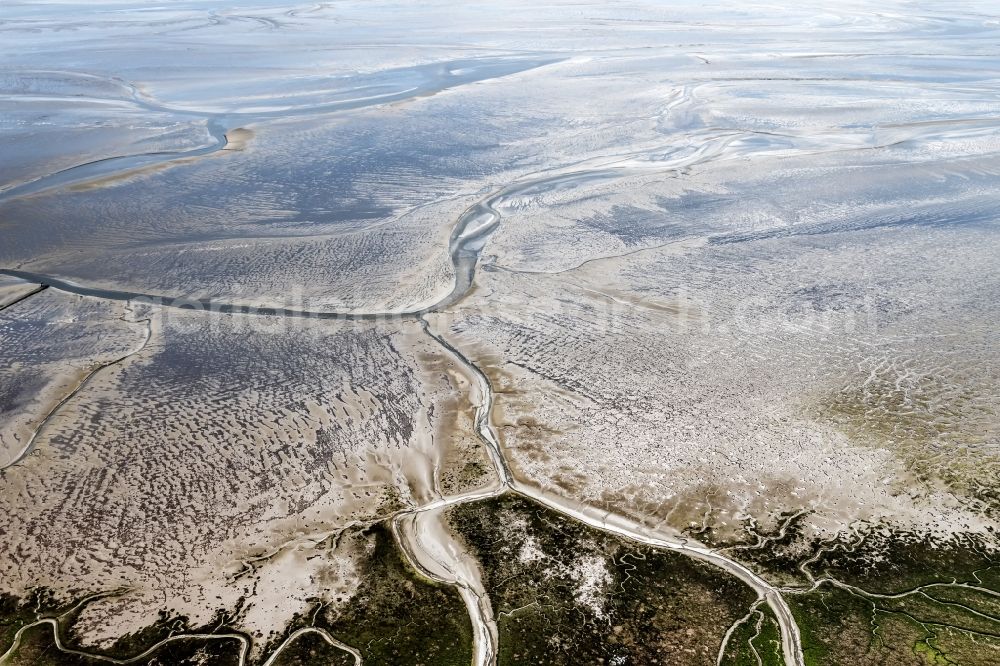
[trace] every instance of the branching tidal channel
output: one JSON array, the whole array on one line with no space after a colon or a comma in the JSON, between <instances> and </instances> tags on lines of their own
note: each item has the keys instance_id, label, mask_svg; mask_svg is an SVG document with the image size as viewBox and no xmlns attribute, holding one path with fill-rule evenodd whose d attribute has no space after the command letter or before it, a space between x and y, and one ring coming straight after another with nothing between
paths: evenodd
<instances>
[{"instance_id":1,"label":"branching tidal channel","mask_svg":"<svg viewBox=\"0 0 1000 666\"><path fill-rule=\"evenodd\" d=\"M591 527L645 545L677 552L720 568L749 586L772 610L780 628L783 656L787 666L804 665L799 629L781 592L747 567L713 549L679 535L652 530L631 519L547 492L518 479L511 471L492 420L493 388L485 373L430 325L424 315L440 312L461 301L472 288L481 251L502 220L499 209L506 198L599 180L609 180L639 173L668 172L727 155L727 147L736 135L730 132L707 133L705 142L695 149L685 149L655 161L621 158L612 163L574 165L557 173L529 177L494 192L466 209L455 225L450 238L449 252L455 275L453 288L435 304L423 308L399 312L327 312L215 302L210 299L169 298L131 291L85 286L64 278L5 268L0 273L25 280L46 288L89 297L237 315L296 317L353 321L374 321L398 318L417 321L445 354L457 360L480 396L475 415L475 429L490 458L496 478L495 486L487 490L442 498L422 506L405 508L390 518L397 541L414 568L434 580L458 586L474 627L474 663L479 666L497 663L497 630L488 597L476 575L453 562L442 561L444 549L430 548L424 537L428 517L450 506L489 498L504 493L515 493ZM247 659L249 638L238 633L170 636L165 642L197 638L240 642L240 664ZM44 618L22 630L42 624L52 625L58 649L77 654L59 641L58 619ZM153 653L163 642L130 659L122 661L87 654L112 663L133 663ZM360 662L360 653L323 634L325 641L347 650ZM287 637L267 662L303 633L299 630ZM16 649L17 640L0 662L5 662ZM435 534L444 535L446 530L436 529ZM31 452L26 448L19 460Z\"/></svg>"}]
</instances>

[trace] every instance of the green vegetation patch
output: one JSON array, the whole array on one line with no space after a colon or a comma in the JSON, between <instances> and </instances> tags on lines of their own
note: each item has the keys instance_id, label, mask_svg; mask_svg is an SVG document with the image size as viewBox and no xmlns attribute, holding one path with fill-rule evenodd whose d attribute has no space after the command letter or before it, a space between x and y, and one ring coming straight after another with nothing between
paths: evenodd
<instances>
[{"instance_id":1,"label":"green vegetation patch","mask_svg":"<svg viewBox=\"0 0 1000 666\"><path fill-rule=\"evenodd\" d=\"M498 498L457 506L447 514L451 525L482 563L484 580L499 627L499 664L593 664L640 665L665 664L715 664L726 629L747 613L757 597L753 591L727 573L682 554L654 549L588 527L518 496L505 495ZM761 646L770 640L761 636Z\"/></svg>"},{"instance_id":2,"label":"green vegetation patch","mask_svg":"<svg viewBox=\"0 0 1000 666\"><path fill-rule=\"evenodd\" d=\"M720 666L785 666L781 646L780 628L768 605L760 604L740 624L735 627L726 645Z\"/></svg>"},{"instance_id":3,"label":"green vegetation patch","mask_svg":"<svg viewBox=\"0 0 1000 666\"><path fill-rule=\"evenodd\" d=\"M869 664L874 665L917 664L940 665L961 664L985 666L1000 663L1000 625L967 609L939 603L918 593L898 598L867 596L862 592L826 586L807 594L789 595L788 600L799 625L807 664Z\"/></svg>"},{"instance_id":4,"label":"green vegetation patch","mask_svg":"<svg viewBox=\"0 0 1000 666\"><path fill-rule=\"evenodd\" d=\"M781 647L781 639L780 628L775 617L767 606L762 606L761 610L762 616L755 628L755 634L750 640L750 644L763 666L783 666L784 662Z\"/></svg>"},{"instance_id":5,"label":"green vegetation patch","mask_svg":"<svg viewBox=\"0 0 1000 666\"><path fill-rule=\"evenodd\" d=\"M1000 664L1000 589L996 569L985 544L969 536L946 544L937 544L905 534L872 532L854 543L827 544L809 569L822 584L815 591L785 594L800 626L807 664Z\"/></svg>"},{"instance_id":6,"label":"green vegetation patch","mask_svg":"<svg viewBox=\"0 0 1000 666\"><path fill-rule=\"evenodd\" d=\"M315 633L305 633L297 637L284 648L276 657L273 666L295 666L303 664L322 664L326 666L353 666L355 662L353 656L345 651L328 643L323 637Z\"/></svg>"},{"instance_id":7,"label":"green vegetation patch","mask_svg":"<svg viewBox=\"0 0 1000 666\"><path fill-rule=\"evenodd\" d=\"M346 604L317 614L315 626L326 629L331 635L358 650L366 664L406 664L414 666L468 666L472 660L473 647L472 626L463 601L455 588L439 584L420 575L405 561L388 528L379 524L353 534L350 538L361 540L370 554L363 568L361 585L357 592Z\"/></svg>"}]
</instances>

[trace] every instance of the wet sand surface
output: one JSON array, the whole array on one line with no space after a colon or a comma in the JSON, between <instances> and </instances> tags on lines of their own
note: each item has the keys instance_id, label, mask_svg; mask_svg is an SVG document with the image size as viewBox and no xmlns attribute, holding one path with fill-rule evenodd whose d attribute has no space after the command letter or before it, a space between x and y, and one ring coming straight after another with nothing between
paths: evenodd
<instances>
[{"instance_id":1,"label":"wet sand surface","mask_svg":"<svg viewBox=\"0 0 1000 666\"><path fill-rule=\"evenodd\" d=\"M666 664L994 663L1000 658L996 520L1000 441L1000 234L999 14L988 2L821 5L569 3L460 7L431 3L244 4L224 10L188 0L161 7L109 2L10 4L0 25L0 527L0 663L29 663L49 652L71 663L179 663Z\"/></svg>"}]
</instances>

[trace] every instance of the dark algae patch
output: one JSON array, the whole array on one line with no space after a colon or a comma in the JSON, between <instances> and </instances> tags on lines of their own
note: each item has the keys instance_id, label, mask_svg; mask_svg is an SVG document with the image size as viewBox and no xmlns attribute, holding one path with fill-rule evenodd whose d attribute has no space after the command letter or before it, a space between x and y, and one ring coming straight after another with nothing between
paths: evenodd
<instances>
[{"instance_id":1,"label":"dark algae patch","mask_svg":"<svg viewBox=\"0 0 1000 666\"><path fill-rule=\"evenodd\" d=\"M296 629L312 625L360 651L365 664L405 664L415 666L469 666L473 657L472 627L464 604L456 590L424 578L406 563L388 528L379 524L347 535L365 552L361 583L356 593L335 608L323 607L292 624L281 639L289 637ZM102 651L78 648L72 638L74 620L84 605L58 607L46 604L44 591L24 600L8 596L0 597L2 652L10 647L18 630L43 618L60 616L61 639L68 648L120 659L134 658L169 636L188 633L233 633L223 625L221 616L213 625L218 631L190 629L184 619L164 615L141 632L120 638L111 648ZM144 659L130 663L157 665L237 666L242 646L238 639L221 637L216 639L196 638L168 641ZM58 650L50 623L26 629L10 664L108 664L101 660ZM298 635L279 652L274 665L307 664L354 665L353 655L326 642L318 633L308 632ZM282 639L273 641L255 658L247 660L250 664L263 662L281 645Z\"/></svg>"},{"instance_id":2,"label":"dark algae patch","mask_svg":"<svg viewBox=\"0 0 1000 666\"><path fill-rule=\"evenodd\" d=\"M616 664L621 665L672 664L714 664L726 629L747 613L756 598L754 592L725 573L679 554L664 552L623 540L568 519L526 499L506 495L494 499L457 506L448 512L451 525L482 563L484 583L490 596L499 629L499 664Z\"/></svg>"},{"instance_id":3,"label":"dark algae patch","mask_svg":"<svg viewBox=\"0 0 1000 666\"><path fill-rule=\"evenodd\" d=\"M149 666L237 666L239 662L238 653L238 644L234 641L218 641L191 640L170 642L147 658L128 663ZM91 666L110 663L96 658L59 650L52 638L51 627L44 625L32 627L23 634L21 644L12 659L7 663L11 666Z\"/></svg>"},{"instance_id":4,"label":"dark algae patch","mask_svg":"<svg viewBox=\"0 0 1000 666\"><path fill-rule=\"evenodd\" d=\"M128 660L145 653L170 636L194 633L214 633L208 628L190 629L185 619L161 613L157 621L141 631L121 637L107 649L79 645L72 627L88 602L98 598L93 596L59 604L46 589L36 589L24 600L7 594L0 597L0 655L10 649L19 630L23 628L18 645L5 664L71 664L75 665L108 664L107 658ZM237 666L242 645L236 638L182 638L164 643L144 658L129 662L135 664L168 665ZM56 628L49 622L36 624L44 619L57 619L59 635L64 650L60 649L55 639Z\"/></svg>"},{"instance_id":5,"label":"dark algae patch","mask_svg":"<svg viewBox=\"0 0 1000 666\"><path fill-rule=\"evenodd\" d=\"M766 578L771 584L800 585L805 584L809 581L799 568L804 554L809 555L808 549L804 544L804 527L809 517L808 512L780 514L779 523L772 531L746 529L752 540L748 543L721 549L726 556L740 561Z\"/></svg>"},{"instance_id":6,"label":"dark algae patch","mask_svg":"<svg viewBox=\"0 0 1000 666\"><path fill-rule=\"evenodd\" d=\"M0 594L0 654L6 652L12 644L16 633L21 627L34 621L36 617L33 612L34 604L21 600L14 596L7 594Z\"/></svg>"},{"instance_id":7,"label":"dark algae patch","mask_svg":"<svg viewBox=\"0 0 1000 666\"><path fill-rule=\"evenodd\" d=\"M100 661L71 654L64 653L57 649L52 636L52 628L47 625L39 625L26 630L22 633L19 647L7 663L13 666L43 665L48 666L89 666L101 663Z\"/></svg>"},{"instance_id":8,"label":"dark algae patch","mask_svg":"<svg viewBox=\"0 0 1000 666\"><path fill-rule=\"evenodd\" d=\"M146 657L129 663L150 666L238 666L240 644L235 639L223 640L189 639L168 642ZM108 661L70 651L61 651L56 645L50 624L34 625L23 632L18 648L6 663L12 666L93 666L110 663Z\"/></svg>"},{"instance_id":9,"label":"dark algae patch","mask_svg":"<svg viewBox=\"0 0 1000 666\"><path fill-rule=\"evenodd\" d=\"M925 538L917 539L905 534L886 536L867 534L857 543L841 543L824 550L808 569L818 578L827 577L874 592L892 594L932 583L949 583L954 581L976 584L1000 591L1000 582L995 575L996 565L985 549L986 545L971 537L944 544L936 544Z\"/></svg>"}]
</instances>

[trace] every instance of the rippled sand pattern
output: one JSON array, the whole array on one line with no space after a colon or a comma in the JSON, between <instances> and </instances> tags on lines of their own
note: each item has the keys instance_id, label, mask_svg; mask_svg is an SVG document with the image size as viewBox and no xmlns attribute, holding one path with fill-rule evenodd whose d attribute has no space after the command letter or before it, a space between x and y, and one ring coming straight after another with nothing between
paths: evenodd
<instances>
[{"instance_id":1,"label":"rippled sand pattern","mask_svg":"<svg viewBox=\"0 0 1000 666\"><path fill-rule=\"evenodd\" d=\"M215 7L193 0L153 6L122 0L59 2L9 4L0 23L0 584L0 663L103 658L134 663L230 663L609 664L995 664L1000 658L997 512L1000 507L1000 234L1000 14L991 2L729 3L360 3Z\"/></svg>"}]
</instances>

